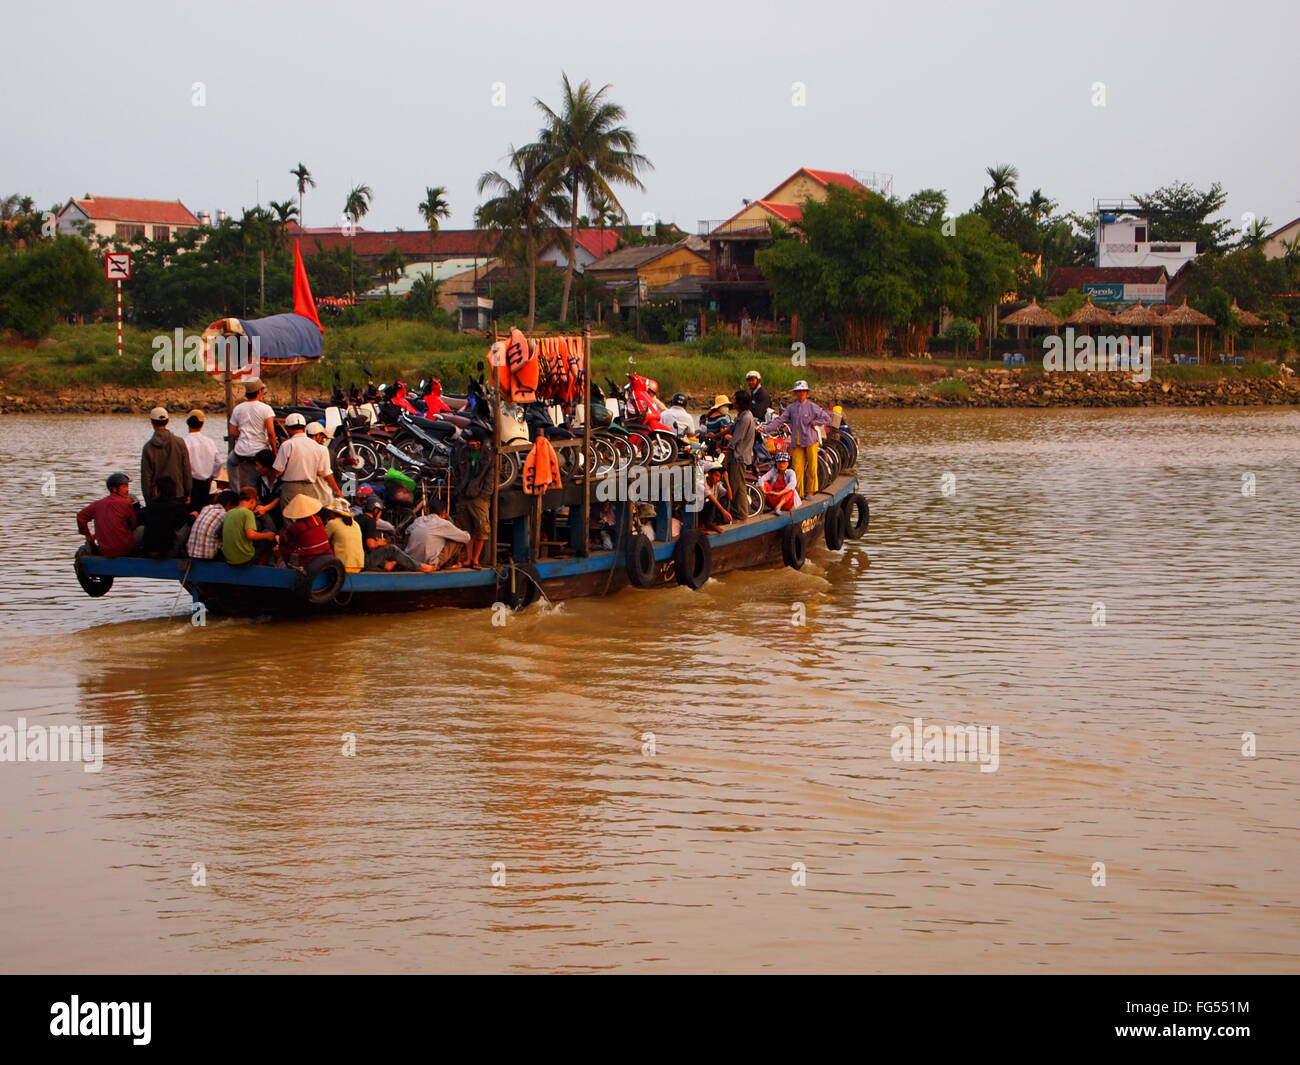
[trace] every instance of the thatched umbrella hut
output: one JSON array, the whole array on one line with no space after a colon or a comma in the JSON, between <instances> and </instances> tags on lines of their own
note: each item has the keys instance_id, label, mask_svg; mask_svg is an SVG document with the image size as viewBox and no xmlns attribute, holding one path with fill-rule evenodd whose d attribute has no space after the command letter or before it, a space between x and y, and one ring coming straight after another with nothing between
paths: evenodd
<instances>
[{"instance_id":1,"label":"thatched umbrella hut","mask_svg":"<svg viewBox=\"0 0 1300 1065\"><path fill-rule=\"evenodd\" d=\"M1058 330L1062 324L1060 319L1052 312L1038 304L1036 298L1027 305L1004 318L1002 324L1015 326L1017 330L1017 340L1022 337L1021 328L1044 328L1054 331Z\"/></svg>"},{"instance_id":2,"label":"thatched umbrella hut","mask_svg":"<svg viewBox=\"0 0 1300 1065\"><path fill-rule=\"evenodd\" d=\"M1266 327L1268 323L1263 319L1252 312L1240 308L1236 299L1234 298L1232 309L1237 318L1241 328L1256 329ZM1231 351L1235 356L1235 334L1231 339Z\"/></svg>"},{"instance_id":3,"label":"thatched umbrella hut","mask_svg":"<svg viewBox=\"0 0 1300 1065\"><path fill-rule=\"evenodd\" d=\"M1160 323L1160 317L1152 308L1145 306L1140 299L1135 305L1116 315L1116 322L1122 325L1140 328L1150 328L1152 335L1152 351L1154 355L1154 326Z\"/></svg>"},{"instance_id":4,"label":"thatched umbrella hut","mask_svg":"<svg viewBox=\"0 0 1300 1065\"><path fill-rule=\"evenodd\" d=\"M1065 319L1065 325L1075 325L1087 327L1090 336L1092 326L1107 326L1116 324L1115 316L1102 308L1096 307L1089 296L1085 304Z\"/></svg>"},{"instance_id":5,"label":"thatched umbrella hut","mask_svg":"<svg viewBox=\"0 0 1300 1065\"><path fill-rule=\"evenodd\" d=\"M1162 317L1160 324L1164 327L1166 339L1165 348L1169 348L1170 331L1175 327L1196 326L1197 350L1198 360L1201 356L1201 328L1205 326L1212 326L1216 324L1214 319L1189 307L1185 297L1183 303L1167 313Z\"/></svg>"}]
</instances>

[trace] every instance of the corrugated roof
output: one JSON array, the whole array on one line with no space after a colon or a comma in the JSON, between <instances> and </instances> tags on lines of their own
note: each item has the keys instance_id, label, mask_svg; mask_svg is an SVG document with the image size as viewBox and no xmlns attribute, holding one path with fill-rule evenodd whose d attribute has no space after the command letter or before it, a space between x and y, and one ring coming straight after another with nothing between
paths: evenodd
<instances>
[{"instance_id":1,"label":"corrugated roof","mask_svg":"<svg viewBox=\"0 0 1300 1065\"><path fill-rule=\"evenodd\" d=\"M84 199L71 200L92 220L119 222L137 222L195 226L199 224L197 217L178 200L163 201L147 199L91 196Z\"/></svg>"},{"instance_id":2,"label":"corrugated roof","mask_svg":"<svg viewBox=\"0 0 1300 1065\"><path fill-rule=\"evenodd\" d=\"M1051 274L1048 284L1048 296L1060 295L1072 289L1080 289L1083 284L1154 284L1169 280L1164 265L1139 267L1058 267Z\"/></svg>"},{"instance_id":3,"label":"corrugated roof","mask_svg":"<svg viewBox=\"0 0 1300 1065\"><path fill-rule=\"evenodd\" d=\"M634 246L621 249L606 256L598 263L587 268L591 271L598 273L608 271L633 270L654 261L675 250L690 250L683 241L671 244Z\"/></svg>"}]
</instances>

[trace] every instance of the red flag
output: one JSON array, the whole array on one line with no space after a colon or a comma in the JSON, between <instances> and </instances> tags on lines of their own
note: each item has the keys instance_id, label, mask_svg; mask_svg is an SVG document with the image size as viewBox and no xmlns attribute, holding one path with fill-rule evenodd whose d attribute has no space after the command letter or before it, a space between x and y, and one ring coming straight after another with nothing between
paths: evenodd
<instances>
[{"instance_id":1,"label":"red flag","mask_svg":"<svg viewBox=\"0 0 1300 1065\"><path fill-rule=\"evenodd\" d=\"M294 299L294 313L314 321L323 336L324 330L320 322L302 257L299 242L295 240L295 257L293 293Z\"/></svg>"}]
</instances>

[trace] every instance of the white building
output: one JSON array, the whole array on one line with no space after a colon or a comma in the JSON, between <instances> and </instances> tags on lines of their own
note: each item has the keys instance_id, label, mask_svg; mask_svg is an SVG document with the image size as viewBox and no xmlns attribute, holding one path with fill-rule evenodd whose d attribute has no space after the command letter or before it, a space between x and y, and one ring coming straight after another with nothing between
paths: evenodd
<instances>
[{"instance_id":1,"label":"white building","mask_svg":"<svg viewBox=\"0 0 1300 1065\"><path fill-rule=\"evenodd\" d=\"M1114 201L1097 201L1095 210L1096 222L1094 237L1097 249L1097 267L1143 267L1164 266L1171 277L1182 266L1197 256L1196 242L1151 241L1149 220L1137 204L1122 200Z\"/></svg>"},{"instance_id":2,"label":"white building","mask_svg":"<svg viewBox=\"0 0 1300 1065\"><path fill-rule=\"evenodd\" d=\"M58 214L58 229L63 233L78 235L88 226L92 237L104 237L126 243L139 237L151 240L174 240L201 224L200 220L178 200L162 201L134 198L96 197L88 195L82 199L71 198Z\"/></svg>"}]
</instances>

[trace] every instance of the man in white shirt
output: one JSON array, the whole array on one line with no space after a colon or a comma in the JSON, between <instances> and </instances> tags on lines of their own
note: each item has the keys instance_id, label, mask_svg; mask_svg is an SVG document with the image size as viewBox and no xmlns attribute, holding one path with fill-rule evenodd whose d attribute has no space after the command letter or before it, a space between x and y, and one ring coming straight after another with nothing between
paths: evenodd
<instances>
[{"instance_id":1,"label":"man in white shirt","mask_svg":"<svg viewBox=\"0 0 1300 1065\"><path fill-rule=\"evenodd\" d=\"M264 387L259 379L253 378L245 383L245 401L237 405L232 412L229 427L233 448L227 459L230 487L237 492L244 486L255 486L257 474L254 458L262 449L273 449L275 444L274 410L263 401Z\"/></svg>"},{"instance_id":2,"label":"man in white shirt","mask_svg":"<svg viewBox=\"0 0 1300 1065\"><path fill-rule=\"evenodd\" d=\"M337 479L318 475L315 482L314 489L323 504L327 505L337 498L340 493L331 489L331 485L337 485ZM318 421L313 421L306 426L305 434L326 451L329 457L328 436L323 424ZM329 464L329 469L332 474L332 458Z\"/></svg>"},{"instance_id":3,"label":"man in white shirt","mask_svg":"<svg viewBox=\"0 0 1300 1065\"><path fill-rule=\"evenodd\" d=\"M337 497L341 493L331 471L328 450L305 435L306 420L301 413L293 412L285 420L285 426L290 435L277 452L273 468L280 476L282 512L297 495L304 494L318 500L315 486L318 478L323 479Z\"/></svg>"},{"instance_id":4,"label":"man in white shirt","mask_svg":"<svg viewBox=\"0 0 1300 1065\"><path fill-rule=\"evenodd\" d=\"M694 417L683 407L688 398L683 392L678 392L673 395L671 405L660 414L660 421L673 432L680 435L684 432L688 434L693 433L696 429Z\"/></svg>"},{"instance_id":5,"label":"man in white shirt","mask_svg":"<svg viewBox=\"0 0 1300 1065\"><path fill-rule=\"evenodd\" d=\"M202 433L205 415L200 409L194 409L189 412L186 423L190 430L184 441L190 457L192 481L189 506L191 512L198 512L209 503L211 482L219 473L223 465L216 442Z\"/></svg>"}]
</instances>

